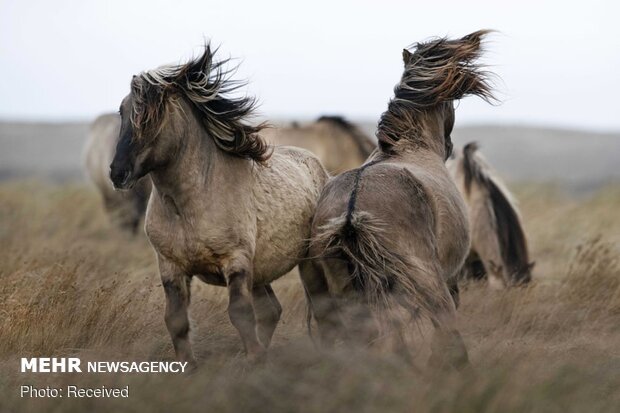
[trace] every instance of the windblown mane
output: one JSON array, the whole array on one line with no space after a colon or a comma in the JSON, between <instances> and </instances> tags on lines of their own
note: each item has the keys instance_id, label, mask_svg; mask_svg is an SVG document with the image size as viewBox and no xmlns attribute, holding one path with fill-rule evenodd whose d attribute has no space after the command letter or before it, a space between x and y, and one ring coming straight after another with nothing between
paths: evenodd
<instances>
[{"instance_id":1,"label":"windblown mane","mask_svg":"<svg viewBox=\"0 0 620 413\"><path fill-rule=\"evenodd\" d=\"M134 129L135 138L153 137L161 130L167 105L177 103L176 96L180 95L188 101L200 115L203 126L219 148L234 155L263 163L268 159L271 153L267 144L257 134L265 125L252 126L246 123L248 117L252 115L256 106L256 100L251 97L232 97L231 93L242 87L246 83L230 80L230 76L237 68L223 69L230 59L214 62L214 56L217 50L212 51L210 45L206 44L203 55L184 64L163 66L156 69L143 72L133 78L131 84L133 103L131 119Z\"/></svg>"},{"instance_id":2,"label":"windblown mane","mask_svg":"<svg viewBox=\"0 0 620 413\"><path fill-rule=\"evenodd\" d=\"M415 44L413 53L406 49L403 52L405 67L400 83L394 89L395 96L388 105L388 109L382 116L379 122L377 133L380 148L386 153L399 139L406 138L415 142L419 133L420 126L416 113L438 109L440 104L460 99L469 95L476 95L488 101L493 99L488 73L483 71L481 66L477 61L482 52L482 40L489 30L481 30L456 40L442 38Z\"/></svg>"},{"instance_id":3,"label":"windblown mane","mask_svg":"<svg viewBox=\"0 0 620 413\"><path fill-rule=\"evenodd\" d=\"M369 136L365 134L362 130L341 116L329 116L325 115L318 118L316 122L329 122L341 128L351 136L358 147L359 151L365 159L376 149L376 145Z\"/></svg>"},{"instance_id":4,"label":"windblown mane","mask_svg":"<svg viewBox=\"0 0 620 413\"><path fill-rule=\"evenodd\" d=\"M529 261L527 243L517 208L510 193L496 176L494 176L490 168L476 152L478 148L477 143L471 142L463 147L463 162L464 184L466 194L470 193L472 185L476 184L486 189L489 195L494 216L496 233L501 252L503 263L506 267L505 270L510 279L517 283L530 281L530 269L532 265Z\"/></svg>"}]
</instances>

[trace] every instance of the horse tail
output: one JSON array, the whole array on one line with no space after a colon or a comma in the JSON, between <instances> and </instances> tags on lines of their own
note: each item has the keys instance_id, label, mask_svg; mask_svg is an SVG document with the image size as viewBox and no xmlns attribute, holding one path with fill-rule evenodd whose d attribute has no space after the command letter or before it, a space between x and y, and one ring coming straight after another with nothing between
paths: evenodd
<instances>
[{"instance_id":1,"label":"horse tail","mask_svg":"<svg viewBox=\"0 0 620 413\"><path fill-rule=\"evenodd\" d=\"M392 310L396 306L402 307L413 316L428 316L432 321L439 310L451 304L449 295L441 294L442 288L440 274L434 269L426 268L412 258L407 259L386 246L382 239L387 227L380 219L365 211L346 213L331 220L325 225L319 228L319 232L312 242L325 247L324 256L337 257L346 260L351 286L361 299L373 309L380 312Z\"/></svg>"},{"instance_id":2,"label":"horse tail","mask_svg":"<svg viewBox=\"0 0 620 413\"><path fill-rule=\"evenodd\" d=\"M473 182L485 188L489 196L489 204L492 209L489 213L494 221L494 225L505 272L511 283L516 284L525 284L531 280L531 269L534 265L529 260L527 241L516 204L511 194L500 179L494 174L492 170L477 153L478 147L477 142L470 142L463 149L463 166L465 174L465 183L466 193L470 191Z\"/></svg>"}]
</instances>

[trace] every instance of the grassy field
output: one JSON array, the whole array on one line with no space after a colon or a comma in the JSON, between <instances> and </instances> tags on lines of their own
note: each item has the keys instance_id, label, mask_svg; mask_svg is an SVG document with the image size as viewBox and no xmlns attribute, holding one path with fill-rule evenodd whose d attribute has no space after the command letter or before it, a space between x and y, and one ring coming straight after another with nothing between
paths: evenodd
<instances>
[{"instance_id":1,"label":"grassy field","mask_svg":"<svg viewBox=\"0 0 620 413\"><path fill-rule=\"evenodd\" d=\"M525 185L515 187L536 265L531 286L504 291L490 291L483 283L465 286L458 321L474 367L462 373L427 368L424 351L415 351L414 368L393 355L342 347L329 350L314 347L304 328L305 301L297 278L290 274L274 284L285 311L266 364L251 366L244 361L239 338L227 319L225 290L195 282L192 291L193 342L201 368L192 375L132 374L19 374L19 357L38 356L76 356L86 360L171 360L174 354L163 320L163 294L152 252L144 235L134 239L110 228L95 191L83 185L46 186L35 182L4 182L0 186L0 412L128 411L297 412L522 412L620 412L620 186L610 186L589 197L571 197L549 186ZM21 384L40 386L131 386L129 399L21 399L18 392Z\"/></svg>"}]
</instances>

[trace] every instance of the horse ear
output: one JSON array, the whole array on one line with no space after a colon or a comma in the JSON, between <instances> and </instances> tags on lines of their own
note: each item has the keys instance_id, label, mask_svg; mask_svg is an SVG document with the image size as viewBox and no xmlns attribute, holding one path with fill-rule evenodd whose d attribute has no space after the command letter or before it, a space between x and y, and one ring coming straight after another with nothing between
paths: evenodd
<instances>
[{"instance_id":1,"label":"horse ear","mask_svg":"<svg viewBox=\"0 0 620 413\"><path fill-rule=\"evenodd\" d=\"M405 65L405 66L411 63L413 59L413 55L409 50L405 49L404 48L402 53L403 59L403 61Z\"/></svg>"},{"instance_id":2,"label":"horse ear","mask_svg":"<svg viewBox=\"0 0 620 413\"><path fill-rule=\"evenodd\" d=\"M530 271L535 267L536 263L537 262L533 261L529 263L528 263L527 267Z\"/></svg>"}]
</instances>

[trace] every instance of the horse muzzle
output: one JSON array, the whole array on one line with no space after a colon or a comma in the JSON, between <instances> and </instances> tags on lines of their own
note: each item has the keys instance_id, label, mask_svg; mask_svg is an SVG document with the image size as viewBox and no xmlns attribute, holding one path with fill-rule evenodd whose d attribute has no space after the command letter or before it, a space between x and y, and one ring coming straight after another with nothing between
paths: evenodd
<instances>
[{"instance_id":1,"label":"horse muzzle","mask_svg":"<svg viewBox=\"0 0 620 413\"><path fill-rule=\"evenodd\" d=\"M115 168L111 165L110 172L110 178L113 184L115 190L127 190L132 188L135 183L135 179L133 179L131 170L122 168Z\"/></svg>"}]
</instances>

